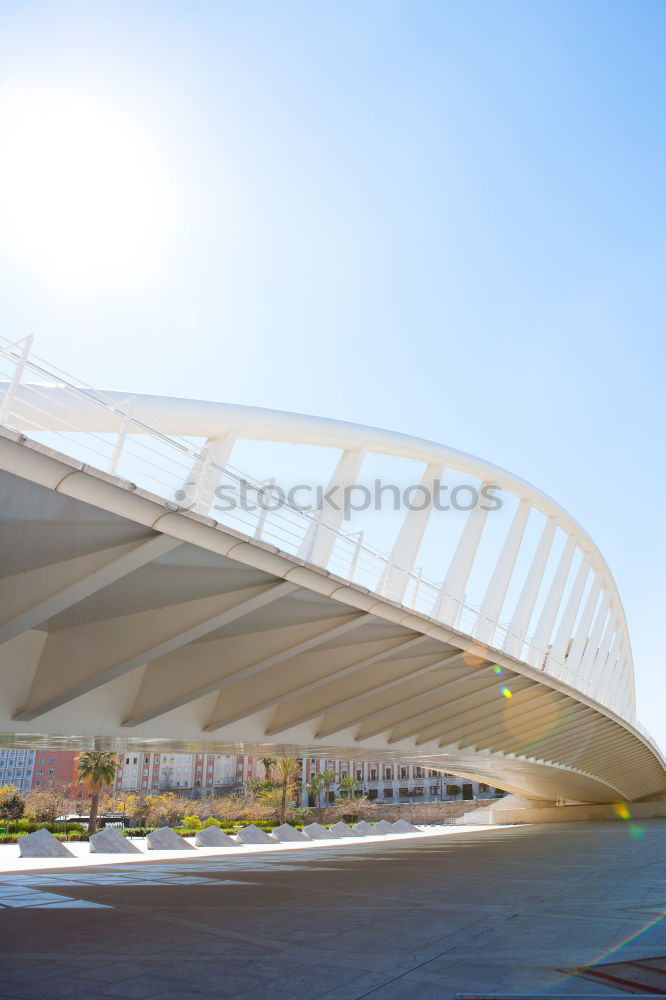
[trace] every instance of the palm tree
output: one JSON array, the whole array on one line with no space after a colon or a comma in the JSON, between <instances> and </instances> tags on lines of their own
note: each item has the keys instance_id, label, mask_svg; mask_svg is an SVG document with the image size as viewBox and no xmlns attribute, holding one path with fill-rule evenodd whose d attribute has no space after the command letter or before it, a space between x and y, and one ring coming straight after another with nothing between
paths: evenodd
<instances>
[{"instance_id":1,"label":"palm tree","mask_svg":"<svg viewBox=\"0 0 666 1000\"><path fill-rule=\"evenodd\" d=\"M282 787L279 822L284 825L286 818L286 809L287 797L289 790L296 782L300 773L300 764L296 759L289 757L285 757L279 759L276 763L276 773L277 779Z\"/></svg>"},{"instance_id":2,"label":"palm tree","mask_svg":"<svg viewBox=\"0 0 666 1000\"><path fill-rule=\"evenodd\" d=\"M350 798L354 797L360 783L354 776L350 775L340 779L340 787L341 793L344 793L344 797Z\"/></svg>"},{"instance_id":3,"label":"palm tree","mask_svg":"<svg viewBox=\"0 0 666 1000\"><path fill-rule=\"evenodd\" d=\"M318 807L319 814L321 814L321 793L324 785L323 776L321 772L314 772L305 786L307 791L312 797L314 801L314 805Z\"/></svg>"},{"instance_id":4,"label":"palm tree","mask_svg":"<svg viewBox=\"0 0 666 1000\"><path fill-rule=\"evenodd\" d=\"M114 754L106 751L93 750L81 753L77 760L77 769L79 778L88 782L91 790L91 803L88 833L92 834L96 832L100 798L105 786L113 782L118 765Z\"/></svg>"},{"instance_id":5,"label":"palm tree","mask_svg":"<svg viewBox=\"0 0 666 1000\"><path fill-rule=\"evenodd\" d=\"M324 799L326 807L328 806L330 799L330 789L337 779L337 774L333 768L325 768L320 772L325 794Z\"/></svg>"},{"instance_id":6,"label":"palm tree","mask_svg":"<svg viewBox=\"0 0 666 1000\"><path fill-rule=\"evenodd\" d=\"M268 756L262 757L260 759L265 769L265 781L272 781L272 768L277 762L276 758Z\"/></svg>"}]
</instances>

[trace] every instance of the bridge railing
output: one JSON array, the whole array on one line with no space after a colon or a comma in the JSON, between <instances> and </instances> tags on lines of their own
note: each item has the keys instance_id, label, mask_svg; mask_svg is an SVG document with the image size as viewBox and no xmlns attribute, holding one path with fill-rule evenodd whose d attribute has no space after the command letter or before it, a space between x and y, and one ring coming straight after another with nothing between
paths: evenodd
<instances>
[{"instance_id":1,"label":"bridge railing","mask_svg":"<svg viewBox=\"0 0 666 1000\"><path fill-rule=\"evenodd\" d=\"M31 337L15 343L0 338L0 423L85 464L114 475L173 504L175 508L195 510L250 537L268 543L400 605L427 616L483 644L490 650L509 651L512 656L557 677L633 722L633 680L629 642L622 615L616 617L615 631L607 618L604 658L600 627L593 640L592 609L584 642L596 641L591 670L580 669L585 658L581 653L574 667L568 655L573 642L538 641L446 589L446 582L426 579L419 570L397 566L388 555L371 546L362 534L331 527L314 514L282 501L271 510L271 486L257 482L227 462L216 462L204 440L197 442L163 432L141 420L134 410L134 397L112 398L33 354ZM254 510L237 505L228 510L219 501L219 486L226 484L241 486L256 501ZM326 552L324 560L316 554Z\"/></svg>"}]
</instances>

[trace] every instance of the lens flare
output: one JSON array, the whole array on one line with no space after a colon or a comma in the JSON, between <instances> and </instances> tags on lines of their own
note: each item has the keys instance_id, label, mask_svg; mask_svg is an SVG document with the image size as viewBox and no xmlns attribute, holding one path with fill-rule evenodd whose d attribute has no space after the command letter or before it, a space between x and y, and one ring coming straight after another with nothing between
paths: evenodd
<instances>
[{"instance_id":1,"label":"lens flare","mask_svg":"<svg viewBox=\"0 0 666 1000\"><path fill-rule=\"evenodd\" d=\"M502 695L508 699L512 699L513 695L511 691L508 687L503 687L501 690Z\"/></svg>"}]
</instances>

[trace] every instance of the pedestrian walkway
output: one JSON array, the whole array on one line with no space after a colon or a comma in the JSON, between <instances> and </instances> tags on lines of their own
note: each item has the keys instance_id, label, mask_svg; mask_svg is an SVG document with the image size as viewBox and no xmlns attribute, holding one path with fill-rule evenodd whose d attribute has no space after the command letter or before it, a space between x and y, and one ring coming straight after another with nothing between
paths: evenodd
<instances>
[{"instance_id":1,"label":"pedestrian walkway","mask_svg":"<svg viewBox=\"0 0 666 1000\"><path fill-rule=\"evenodd\" d=\"M71 1000L72 996L181 1000L184 996L236 1000L451 1000L459 993L571 995L624 995L609 984L583 979L570 971L598 962L628 962L666 952L666 820L650 820L640 828L621 821L463 830L380 843L364 842L249 853L217 858L200 855L109 866L98 864L0 875L0 995L9 1000Z\"/></svg>"}]
</instances>

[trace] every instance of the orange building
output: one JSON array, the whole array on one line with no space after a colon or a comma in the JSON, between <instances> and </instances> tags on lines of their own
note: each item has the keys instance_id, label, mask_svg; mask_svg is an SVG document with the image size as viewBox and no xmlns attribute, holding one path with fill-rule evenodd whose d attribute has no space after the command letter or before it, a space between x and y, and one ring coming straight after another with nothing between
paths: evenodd
<instances>
[{"instance_id":1,"label":"orange building","mask_svg":"<svg viewBox=\"0 0 666 1000\"><path fill-rule=\"evenodd\" d=\"M62 786L69 787L72 799L87 799L90 795L89 785L78 778L77 763L80 751L66 750L56 750L45 748L36 748L32 784L32 788Z\"/></svg>"}]
</instances>

